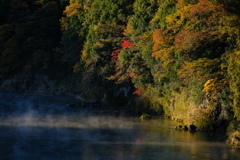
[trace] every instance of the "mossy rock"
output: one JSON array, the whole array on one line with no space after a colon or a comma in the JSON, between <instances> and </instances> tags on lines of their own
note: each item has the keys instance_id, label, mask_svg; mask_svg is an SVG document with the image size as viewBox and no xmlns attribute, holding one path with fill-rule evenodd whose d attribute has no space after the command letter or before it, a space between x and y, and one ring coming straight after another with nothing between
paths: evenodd
<instances>
[{"instance_id":1,"label":"mossy rock","mask_svg":"<svg viewBox=\"0 0 240 160\"><path fill-rule=\"evenodd\" d=\"M151 116L147 114L142 114L139 119L142 121L151 119Z\"/></svg>"},{"instance_id":2,"label":"mossy rock","mask_svg":"<svg viewBox=\"0 0 240 160\"><path fill-rule=\"evenodd\" d=\"M177 130L183 131L181 130L186 131L196 131L197 127L193 125L188 125L190 126L184 125L179 125L174 128Z\"/></svg>"},{"instance_id":3,"label":"mossy rock","mask_svg":"<svg viewBox=\"0 0 240 160\"><path fill-rule=\"evenodd\" d=\"M174 128L177 130L181 130L188 131L189 130L188 126L184 125L179 125Z\"/></svg>"}]
</instances>

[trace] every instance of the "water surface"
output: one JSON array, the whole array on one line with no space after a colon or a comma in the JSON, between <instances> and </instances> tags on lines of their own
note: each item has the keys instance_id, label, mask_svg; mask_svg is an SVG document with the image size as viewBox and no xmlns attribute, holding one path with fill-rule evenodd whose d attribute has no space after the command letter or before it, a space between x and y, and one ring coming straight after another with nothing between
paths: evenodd
<instances>
[{"instance_id":1,"label":"water surface","mask_svg":"<svg viewBox=\"0 0 240 160\"><path fill-rule=\"evenodd\" d=\"M226 146L224 138L219 134L181 132L174 130L175 124L169 120L161 119L155 119L148 121L142 122L137 118L116 117L113 115L102 115L99 111L89 107L83 108L66 107L67 103L76 101L70 98L39 96L28 96L13 94L0 94L0 159L27 160L94 160L189 160L235 160L240 159L240 154L239 149Z\"/></svg>"}]
</instances>

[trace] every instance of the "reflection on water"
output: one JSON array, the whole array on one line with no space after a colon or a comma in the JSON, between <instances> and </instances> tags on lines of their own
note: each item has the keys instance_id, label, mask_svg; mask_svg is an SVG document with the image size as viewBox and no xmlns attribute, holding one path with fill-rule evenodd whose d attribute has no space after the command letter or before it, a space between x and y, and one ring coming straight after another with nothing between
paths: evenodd
<instances>
[{"instance_id":1,"label":"reflection on water","mask_svg":"<svg viewBox=\"0 0 240 160\"><path fill-rule=\"evenodd\" d=\"M88 109L79 109L66 107L66 103L74 100L51 97L42 97L36 96L26 97L18 95L0 94L0 159L26 160L30 159L57 160L116 160L187 160L235 160L240 159L239 149L227 147L223 139L215 134L181 132L174 130L175 123L162 119L141 122L137 119L111 116L100 116L97 111L88 112Z\"/></svg>"}]
</instances>

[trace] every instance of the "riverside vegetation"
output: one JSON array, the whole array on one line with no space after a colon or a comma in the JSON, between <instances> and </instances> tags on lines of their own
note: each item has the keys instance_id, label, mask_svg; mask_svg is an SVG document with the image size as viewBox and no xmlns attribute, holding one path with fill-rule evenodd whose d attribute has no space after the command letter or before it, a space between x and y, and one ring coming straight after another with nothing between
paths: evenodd
<instances>
[{"instance_id":1,"label":"riverside vegetation","mask_svg":"<svg viewBox=\"0 0 240 160\"><path fill-rule=\"evenodd\" d=\"M16 91L29 92L37 89L60 94L67 92L77 95L83 102L98 102L103 108L112 106L137 113L145 113L162 115L182 123L183 128L211 131L225 131L229 136L229 143L237 145L240 138L240 27L240 12L238 8L240 2L235 0L0 0L0 81L2 91Z\"/></svg>"}]
</instances>

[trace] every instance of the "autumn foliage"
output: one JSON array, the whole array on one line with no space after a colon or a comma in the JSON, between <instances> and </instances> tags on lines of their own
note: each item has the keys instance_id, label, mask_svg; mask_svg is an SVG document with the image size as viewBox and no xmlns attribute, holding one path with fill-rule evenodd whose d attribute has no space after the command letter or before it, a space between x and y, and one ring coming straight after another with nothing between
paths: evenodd
<instances>
[{"instance_id":1,"label":"autumn foliage","mask_svg":"<svg viewBox=\"0 0 240 160\"><path fill-rule=\"evenodd\" d=\"M116 50L111 53L111 60L116 63L118 59L118 54L119 54L121 50L119 49ZM123 40L121 45L123 49L124 48L134 45L133 44L133 43L127 40Z\"/></svg>"},{"instance_id":2,"label":"autumn foliage","mask_svg":"<svg viewBox=\"0 0 240 160\"><path fill-rule=\"evenodd\" d=\"M163 113L167 116L180 121L188 125L195 125L202 129L207 128L212 125L221 126L222 121L240 120L240 82L239 77L240 71L240 26L240 21L238 7L239 2L232 0L122 0L64 0L60 1L52 0L35 0L31 1L17 0L1 1L0 9L0 83L15 74L24 73L56 73L58 78L64 74L70 74L63 77L77 77L77 83L73 86L78 86L76 92L92 100L96 99L100 102L104 99L111 99L112 106L130 104L135 106L136 97L148 100L148 109ZM123 88L128 88L124 93L124 102L115 102L123 92ZM72 76L71 69L79 72ZM58 72L54 71L59 68Z\"/></svg>"},{"instance_id":3,"label":"autumn foliage","mask_svg":"<svg viewBox=\"0 0 240 160\"><path fill-rule=\"evenodd\" d=\"M142 89L144 88L140 87L136 89L133 93L133 94L140 95L142 94L144 90Z\"/></svg>"},{"instance_id":4,"label":"autumn foliage","mask_svg":"<svg viewBox=\"0 0 240 160\"><path fill-rule=\"evenodd\" d=\"M123 40L122 45L123 48L125 48L133 45L133 43L127 40Z\"/></svg>"},{"instance_id":5,"label":"autumn foliage","mask_svg":"<svg viewBox=\"0 0 240 160\"><path fill-rule=\"evenodd\" d=\"M111 56L111 60L116 63L118 58L118 54L120 53L120 49L117 49L119 50L114 50L116 51L112 52Z\"/></svg>"}]
</instances>

